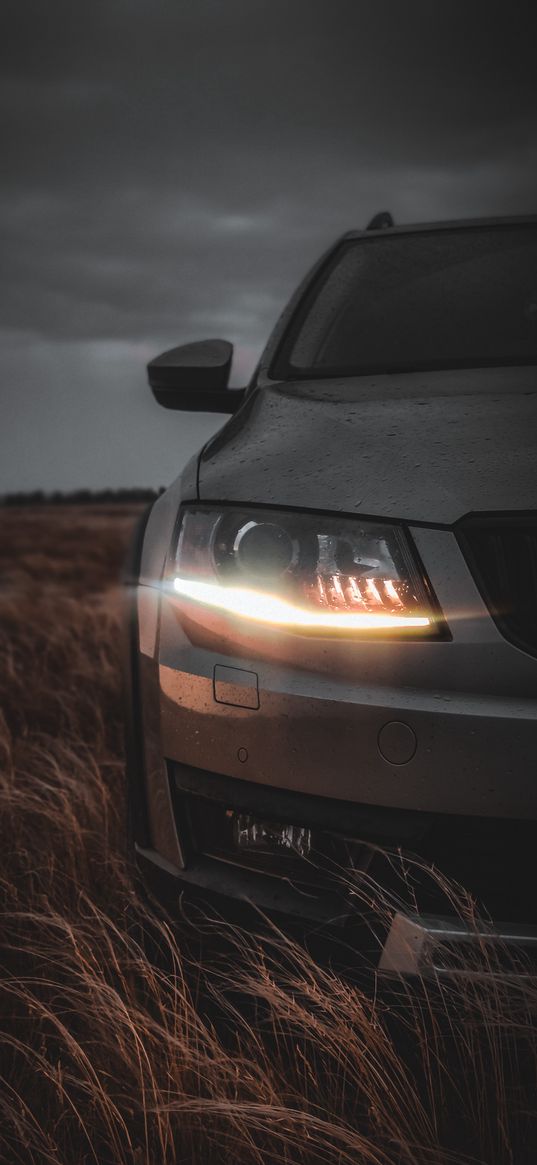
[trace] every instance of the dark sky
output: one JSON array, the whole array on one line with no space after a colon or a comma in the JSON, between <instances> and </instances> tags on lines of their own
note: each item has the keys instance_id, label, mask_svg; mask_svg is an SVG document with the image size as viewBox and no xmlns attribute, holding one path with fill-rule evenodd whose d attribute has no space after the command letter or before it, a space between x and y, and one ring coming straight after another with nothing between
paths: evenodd
<instances>
[{"instance_id":1,"label":"dark sky","mask_svg":"<svg viewBox=\"0 0 537 1165\"><path fill-rule=\"evenodd\" d=\"M221 335L237 344L234 383L244 382L287 296L321 249L344 230L363 226L376 210L389 208L398 222L537 211L537 75L531 5L340 0L4 0L1 189L4 285L2 319L2 447L0 490L167 484L194 450L222 424L223 417L165 413L153 402L145 383L144 363L162 349L190 339Z\"/></svg>"}]
</instances>

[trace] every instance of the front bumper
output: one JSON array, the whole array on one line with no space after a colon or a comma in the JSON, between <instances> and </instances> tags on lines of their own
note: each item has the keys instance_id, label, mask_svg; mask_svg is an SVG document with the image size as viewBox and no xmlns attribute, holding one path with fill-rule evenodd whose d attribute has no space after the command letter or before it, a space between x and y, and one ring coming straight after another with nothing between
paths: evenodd
<instances>
[{"instance_id":1,"label":"front bumper","mask_svg":"<svg viewBox=\"0 0 537 1165\"><path fill-rule=\"evenodd\" d=\"M537 917L535 909L535 827L527 822L506 823L377 809L288 793L174 764L168 766L172 806L184 864L180 870L153 850L138 846L138 861L150 886L174 911L186 892L188 901L201 903L203 917L207 907L249 926L256 914L237 912L239 905L307 926L307 932L329 939L332 952L342 944L347 964L354 949L362 970L376 967L383 978L414 977L440 979L493 974L519 978L537 977ZM254 868L245 856L224 845L213 822L246 810L258 819L307 823L319 844L320 859L308 869L301 857L264 871L262 856ZM337 843L341 865L323 861L323 838ZM449 877L459 879L471 894L459 892ZM199 830L200 809L209 826ZM475 899L485 910L475 910ZM494 921L487 916L491 907Z\"/></svg>"},{"instance_id":2,"label":"front bumper","mask_svg":"<svg viewBox=\"0 0 537 1165\"><path fill-rule=\"evenodd\" d=\"M193 837L187 798L205 798L230 811L245 809L364 844L366 848L413 855L411 862L433 865L465 887L492 916L522 923L535 918L537 807L535 757L537 750L537 660L505 641L494 625L474 585L454 537L447 531L418 529L412 532L452 633L452 642L329 642L237 626L232 636L206 637L186 622L176 600L161 588L143 585L138 588L141 695L150 840L141 846L146 861L160 866L182 886L194 885L302 917L343 924L375 894L396 911L401 879L389 880L390 863L353 872L354 897L342 894L332 878L312 893L300 879L247 868L228 854L214 856ZM404 909L435 917L443 912L437 889L421 878L419 896L413 884Z\"/></svg>"},{"instance_id":3,"label":"front bumper","mask_svg":"<svg viewBox=\"0 0 537 1165\"><path fill-rule=\"evenodd\" d=\"M153 651L158 673L162 754L172 760L260 784L353 802L439 813L537 819L537 660L506 641L497 630L475 586L454 536L445 530L411 530L452 634L451 642L325 640L257 627L230 625L218 637L186 622L179 601L161 591L159 635Z\"/></svg>"}]
</instances>

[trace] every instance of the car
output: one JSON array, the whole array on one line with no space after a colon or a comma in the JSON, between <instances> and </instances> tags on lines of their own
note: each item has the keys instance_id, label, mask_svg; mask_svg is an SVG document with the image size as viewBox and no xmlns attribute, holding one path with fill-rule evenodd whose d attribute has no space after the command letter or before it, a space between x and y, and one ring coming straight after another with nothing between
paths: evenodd
<instances>
[{"instance_id":1,"label":"car","mask_svg":"<svg viewBox=\"0 0 537 1165\"><path fill-rule=\"evenodd\" d=\"M143 877L169 903L188 893L249 901L262 910L335 928L386 903L378 966L384 974L435 974L448 968L447 951L490 948L535 956L537 842L537 215L396 226L384 211L363 230L348 232L323 255L285 308L247 388L228 388L233 346L223 339L188 343L153 359L147 370L153 395L164 408L223 413L229 418L146 512L132 547L128 577L131 602L129 772L130 837ZM477 923L451 908L436 869L468 890Z\"/></svg>"}]
</instances>

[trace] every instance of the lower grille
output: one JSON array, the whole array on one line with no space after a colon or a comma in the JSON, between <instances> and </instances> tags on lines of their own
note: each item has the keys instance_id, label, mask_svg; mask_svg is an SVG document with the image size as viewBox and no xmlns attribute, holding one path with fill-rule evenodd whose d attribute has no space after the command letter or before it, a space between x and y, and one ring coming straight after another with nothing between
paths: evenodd
<instances>
[{"instance_id":1,"label":"lower grille","mask_svg":"<svg viewBox=\"0 0 537 1165\"><path fill-rule=\"evenodd\" d=\"M419 910L426 913L445 913L449 903L456 910L467 901L465 893L453 892L453 882L470 895L484 914L523 923L537 919L535 888L537 881L537 822L422 813L356 804L264 786L175 763L169 763L170 782L178 831L189 863L205 857L225 869L241 869L246 877L264 877L273 884L287 884L314 896L338 894L356 914L371 910L377 914L383 906ZM311 832L312 846L307 858L293 851L272 853L239 852L233 824L243 812L258 819L305 827Z\"/></svg>"},{"instance_id":2,"label":"lower grille","mask_svg":"<svg viewBox=\"0 0 537 1165\"><path fill-rule=\"evenodd\" d=\"M537 513L496 516L475 516L463 520L456 532L459 543L477 585L497 626L506 639L530 653L537 655Z\"/></svg>"}]
</instances>

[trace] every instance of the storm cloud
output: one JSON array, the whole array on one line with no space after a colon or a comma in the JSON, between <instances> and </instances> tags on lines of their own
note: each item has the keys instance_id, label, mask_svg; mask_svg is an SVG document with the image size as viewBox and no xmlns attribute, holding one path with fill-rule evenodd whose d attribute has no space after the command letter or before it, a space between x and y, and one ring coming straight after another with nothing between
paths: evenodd
<instances>
[{"instance_id":1,"label":"storm cloud","mask_svg":"<svg viewBox=\"0 0 537 1165\"><path fill-rule=\"evenodd\" d=\"M4 283L2 302L3 371L1 392L4 436L0 489L163 484L176 474L191 452L222 423L222 418L161 415L144 385L145 361L170 344L219 334L237 344L234 383L244 382L291 289L320 251L345 229L362 226L375 211L388 207L398 222L477 215L533 212L537 207L537 89L530 5L506 6L328 0L105 0L88 4L56 0L52 5L25 1L3 5L7 30L2 43L2 127L6 142L0 196Z\"/></svg>"}]
</instances>

